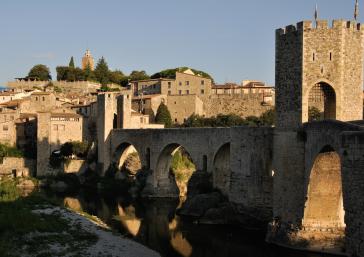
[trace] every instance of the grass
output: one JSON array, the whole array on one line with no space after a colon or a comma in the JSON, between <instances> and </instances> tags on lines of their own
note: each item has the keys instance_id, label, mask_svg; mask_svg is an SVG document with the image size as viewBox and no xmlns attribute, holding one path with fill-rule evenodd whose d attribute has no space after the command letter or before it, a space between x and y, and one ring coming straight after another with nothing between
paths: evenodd
<instances>
[{"instance_id":1,"label":"grass","mask_svg":"<svg viewBox=\"0 0 364 257\"><path fill-rule=\"evenodd\" d=\"M1 256L8 257L21 256L25 253L33 253L33 256L41 257L42 256L63 256L67 253L71 253L75 256L79 255L84 247L92 244L97 241L97 236L81 229L80 225L70 225L68 220L62 217L60 213L54 212L51 214L36 214L31 211L35 209L42 209L55 206L39 193L34 193L27 197L21 197L21 192L16 186L17 180L6 180L0 182L0 250ZM61 251L57 253L52 250L52 246L61 246Z\"/></svg>"}]
</instances>

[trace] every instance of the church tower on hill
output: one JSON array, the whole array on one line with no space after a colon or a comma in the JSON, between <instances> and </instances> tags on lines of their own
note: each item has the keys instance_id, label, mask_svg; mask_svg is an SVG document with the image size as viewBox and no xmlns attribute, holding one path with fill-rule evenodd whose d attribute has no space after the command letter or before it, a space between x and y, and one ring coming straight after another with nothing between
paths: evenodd
<instances>
[{"instance_id":1,"label":"church tower on hill","mask_svg":"<svg viewBox=\"0 0 364 257\"><path fill-rule=\"evenodd\" d=\"M82 59L82 69L84 70L89 66L91 70L94 70L94 60L91 54L90 50L87 49L85 54Z\"/></svg>"}]
</instances>

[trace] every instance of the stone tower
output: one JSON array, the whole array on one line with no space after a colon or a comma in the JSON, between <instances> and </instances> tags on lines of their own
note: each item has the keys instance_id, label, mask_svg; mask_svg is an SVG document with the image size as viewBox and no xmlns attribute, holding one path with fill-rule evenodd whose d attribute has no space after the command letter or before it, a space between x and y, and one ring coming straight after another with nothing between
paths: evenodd
<instances>
[{"instance_id":1,"label":"stone tower","mask_svg":"<svg viewBox=\"0 0 364 257\"><path fill-rule=\"evenodd\" d=\"M94 60L91 54L90 50L86 50L86 52L83 58L82 59L82 69L84 70L89 66L91 70L94 70Z\"/></svg>"},{"instance_id":2,"label":"stone tower","mask_svg":"<svg viewBox=\"0 0 364 257\"><path fill-rule=\"evenodd\" d=\"M294 130L309 119L308 111L310 107L315 107L319 110L322 119L334 119L344 121L359 120L363 118L363 45L363 35L364 27L354 21L334 20L330 28L327 21L319 20L314 24L310 21L304 21L276 31L276 90L277 130Z\"/></svg>"}]
</instances>

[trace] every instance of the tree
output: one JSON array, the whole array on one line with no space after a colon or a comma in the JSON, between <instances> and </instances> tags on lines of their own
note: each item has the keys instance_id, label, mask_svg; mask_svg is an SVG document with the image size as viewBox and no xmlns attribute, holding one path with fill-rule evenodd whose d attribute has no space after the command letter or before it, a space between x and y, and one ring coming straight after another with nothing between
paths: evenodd
<instances>
[{"instance_id":1,"label":"tree","mask_svg":"<svg viewBox=\"0 0 364 257\"><path fill-rule=\"evenodd\" d=\"M72 56L69 63L69 67L71 68L75 68L74 60L73 56Z\"/></svg>"},{"instance_id":2,"label":"tree","mask_svg":"<svg viewBox=\"0 0 364 257\"><path fill-rule=\"evenodd\" d=\"M52 79L50 72L48 67L42 64L37 64L39 65L36 65L30 70L28 74L28 78L35 78L41 81L48 81Z\"/></svg>"},{"instance_id":3,"label":"tree","mask_svg":"<svg viewBox=\"0 0 364 257\"><path fill-rule=\"evenodd\" d=\"M269 126L273 126L275 123L275 110L273 109L271 109L265 112L260 116L260 120L263 125Z\"/></svg>"},{"instance_id":4,"label":"tree","mask_svg":"<svg viewBox=\"0 0 364 257\"><path fill-rule=\"evenodd\" d=\"M85 80L88 81L95 81L97 80L93 70L91 68L90 64L88 63L84 71Z\"/></svg>"},{"instance_id":5,"label":"tree","mask_svg":"<svg viewBox=\"0 0 364 257\"><path fill-rule=\"evenodd\" d=\"M308 120L309 122L313 121L317 121L321 119L321 114L320 110L316 107L312 106L310 106L308 110L308 117L309 115Z\"/></svg>"},{"instance_id":6,"label":"tree","mask_svg":"<svg viewBox=\"0 0 364 257\"><path fill-rule=\"evenodd\" d=\"M113 71L109 72L109 79L111 83L117 84L123 86L125 86L125 82L127 85L128 79L125 75L124 75L122 71L118 70Z\"/></svg>"},{"instance_id":7,"label":"tree","mask_svg":"<svg viewBox=\"0 0 364 257\"><path fill-rule=\"evenodd\" d=\"M169 69L163 70L159 72L152 75L151 78L153 79L162 78L175 79L176 77L176 72L183 72L189 69L191 69L194 73L195 75L199 75L204 78L211 79L213 83L214 79L207 73L203 71L198 70L187 67L177 67L179 68Z\"/></svg>"},{"instance_id":8,"label":"tree","mask_svg":"<svg viewBox=\"0 0 364 257\"><path fill-rule=\"evenodd\" d=\"M108 66L104 57L102 57L98 62L95 69L94 73L97 80L99 82L103 85L107 85L110 82L109 77L109 70Z\"/></svg>"},{"instance_id":9,"label":"tree","mask_svg":"<svg viewBox=\"0 0 364 257\"><path fill-rule=\"evenodd\" d=\"M129 78L131 81L135 81L148 79L150 78L148 74L143 70L142 71L138 71L134 70L134 72L133 70L129 76Z\"/></svg>"},{"instance_id":10,"label":"tree","mask_svg":"<svg viewBox=\"0 0 364 257\"><path fill-rule=\"evenodd\" d=\"M63 80L67 80L67 73L69 69L69 67L65 66L59 66L57 67L56 68L57 76L57 80L59 81Z\"/></svg>"},{"instance_id":11,"label":"tree","mask_svg":"<svg viewBox=\"0 0 364 257\"><path fill-rule=\"evenodd\" d=\"M170 113L166 105L163 102L159 105L155 119L156 123L160 124L164 124L166 128L168 128L172 126L172 121Z\"/></svg>"}]
</instances>

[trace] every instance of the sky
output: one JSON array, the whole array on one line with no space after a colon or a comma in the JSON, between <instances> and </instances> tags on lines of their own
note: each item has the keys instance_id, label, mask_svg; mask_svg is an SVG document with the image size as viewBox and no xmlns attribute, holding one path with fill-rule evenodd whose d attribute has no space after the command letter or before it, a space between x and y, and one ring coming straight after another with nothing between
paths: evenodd
<instances>
[{"instance_id":1,"label":"sky","mask_svg":"<svg viewBox=\"0 0 364 257\"><path fill-rule=\"evenodd\" d=\"M304 20L313 20L316 2L320 19L353 19L355 0L182 0L61 0L0 0L0 87L17 77L25 77L34 64L45 64L50 68L53 78L56 78L55 66L68 65L71 56L74 56L76 65L80 66L82 57L86 49L90 49L96 61L103 55L111 69L118 69L128 74L133 70L144 70L150 75L167 68L186 66L208 72L217 83L234 82L240 83L244 79L261 80L274 86L275 29ZM364 17L364 0L360 0L359 3Z\"/></svg>"}]
</instances>

